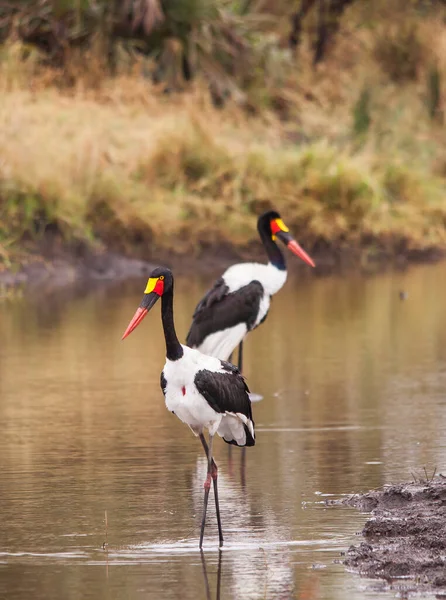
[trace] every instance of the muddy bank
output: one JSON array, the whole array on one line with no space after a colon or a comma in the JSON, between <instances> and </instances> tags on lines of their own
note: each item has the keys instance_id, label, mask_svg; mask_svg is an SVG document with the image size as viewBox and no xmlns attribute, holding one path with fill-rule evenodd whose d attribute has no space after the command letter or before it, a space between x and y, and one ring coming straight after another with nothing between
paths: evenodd
<instances>
[{"instance_id":1,"label":"muddy bank","mask_svg":"<svg viewBox=\"0 0 446 600\"><path fill-rule=\"evenodd\" d=\"M71 256L64 253L57 257L49 258L42 256L34 256L30 258L21 266L0 271L0 288L4 288L20 286L50 291L81 283L92 283L118 281L133 277L145 276L153 269L154 265L148 262L130 258L107 252L89 252L86 256Z\"/></svg>"},{"instance_id":2,"label":"muddy bank","mask_svg":"<svg viewBox=\"0 0 446 600\"><path fill-rule=\"evenodd\" d=\"M404 592L417 591L434 593L436 597L446 598L446 477L440 476L433 480L385 487L380 490L351 496L341 501L343 504L372 514L361 532L366 541L349 548L344 564L364 576L385 579L395 588Z\"/></svg>"},{"instance_id":3,"label":"muddy bank","mask_svg":"<svg viewBox=\"0 0 446 600\"><path fill-rule=\"evenodd\" d=\"M265 254L260 244L240 252L229 246L213 247L202 249L195 254L177 254L165 251L150 254L149 258L139 256L131 257L107 248L91 249L84 245L62 245L50 243L23 252L20 258L16 259L12 266L0 265L0 288L20 286L51 290L80 283L85 284L96 284L147 276L155 266L166 265L175 272L188 273L197 273L208 276L217 276L233 263L248 260L266 261ZM325 270L331 272L335 265L334 257L321 258L318 265L319 272ZM290 270L305 270L305 265L290 258L289 263Z\"/></svg>"},{"instance_id":4,"label":"muddy bank","mask_svg":"<svg viewBox=\"0 0 446 600\"><path fill-rule=\"evenodd\" d=\"M48 234L38 243L28 243L15 254L11 264L5 265L0 262L0 288L15 286L30 286L48 289L56 289L81 282L83 284L123 280L147 275L156 265L166 265L175 272L194 273L209 276L217 276L229 266L237 262L266 260L264 249L258 241L241 248L222 243L211 245L198 244L195 252L180 254L173 251L152 251L148 248L135 247L135 253L123 253L121 248L115 248L97 244L92 247L85 243L66 243L57 235ZM316 269L309 269L301 260L295 260L283 247L289 270L309 275L346 274L353 272L374 273L383 271L390 267L404 269L411 264L436 262L444 258L445 254L435 247L424 251L402 251L396 254L390 253L383 248L372 251L366 248L332 245L322 241L307 249L316 264Z\"/></svg>"},{"instance_id":5,"label":"muddy bank","mask_svg":"<svg viewBox=\"0 0 446 600\"><path fill-rule=\"evenodd\" d=\"M78 252L65 249L59 252L49 255L42 253L33 253L28 255L25 260L15 263L12 267L0 266L0 297L2 288L26 287L43 291L50 291L79 284L90 286L110 282L117 282L134 278L146 277L156 266L165 265L177 272L185 273L196 272L207 275L216 276L235 261L231 253L223 252L219 255L212 254L201 259L190 255L180 256L161 254L150 260L129 257L112 251L104 250Z\"/></svg>"}]
</instances>

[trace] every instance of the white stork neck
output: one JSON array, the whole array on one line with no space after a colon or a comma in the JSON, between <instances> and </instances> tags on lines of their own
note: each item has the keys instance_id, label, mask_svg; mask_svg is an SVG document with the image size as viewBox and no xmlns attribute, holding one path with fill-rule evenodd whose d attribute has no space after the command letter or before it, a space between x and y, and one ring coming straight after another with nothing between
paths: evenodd
<instances>
[{"instance_id":1,"label":"white stork neck","mask_svg":"<svg viewBox=\"0 0 446 600\"><path fill-rule=\"evenodd\" d=\"M269 262L266 266L265 270L266 274L265 280L262 284L267 294L271 296L275 294L282 288L286 281L287 277L287 272L286 268L282 269L277 267L274 263Z\"/></svg>"}]
</instances>

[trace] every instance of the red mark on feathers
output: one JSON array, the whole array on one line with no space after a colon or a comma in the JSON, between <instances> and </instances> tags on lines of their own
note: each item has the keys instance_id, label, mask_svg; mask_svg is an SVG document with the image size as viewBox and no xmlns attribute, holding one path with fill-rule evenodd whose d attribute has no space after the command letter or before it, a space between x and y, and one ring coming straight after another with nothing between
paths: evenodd
<instances>
[{"instance_id":1,"label":"red mark on feathers","mask_svg":"<svg viewBox=\"0 0 446 600\"><path fill-rule=\"evenodd\" d=\"M186 389L184 385L182 388L182 391L183 397L186 393Z\"/></svg>"}]
</instances>

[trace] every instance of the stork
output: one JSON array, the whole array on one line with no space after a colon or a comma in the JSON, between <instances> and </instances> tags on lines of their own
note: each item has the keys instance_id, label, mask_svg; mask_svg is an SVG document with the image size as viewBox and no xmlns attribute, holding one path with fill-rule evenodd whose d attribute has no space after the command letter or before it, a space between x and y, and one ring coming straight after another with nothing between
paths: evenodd
<instances>
[{"instance_id":1,"label":"stork","mask_svg":"<svg viewBox=\"0 0 446 600\"><path fill-rule=\"evenodd\" d=\"M261 324L266 318L270 307L271 297L281 289L287 279L287 271L284 256L276 242L278 238L288 249L311 266L315 266L313 261L292 236L277 211L270 210L258 217L258 231L269 260L268 264L254 263L239 263L228 268L198 304L193 315L193 320L186 339L187 345L198 350L204 354L227 361L235 349L239 346L239 356L238 365L241 373L243 368L243 341L247 334Z\"/></svg>"},{"instance_id":2,"label":"stork","mask_svg":"<svg viewBox=\"0 0 446 600\"><path fill-rule=\"evenodd\" d=\"M202 548L211 479L213 484L220 548L223 544L223 536L221 524L217 483L218 473L217 466L213 458L213 438L216 433L229 444L240 446L253 446L255 442L255 434L248 388L242 375L234 365L211 356L207 356L196 350L180 344L175 331L173 312L174 279L171 271L166 268L158 267L151 273L141 302L123 335L123 340L138 326L157 301L161 298L161 314L166 347L166 362L161 375L160 382L167 409L189 426L195 436L199 437L207 457L207 475L204 485L204 502L199 545ZM203 434L206 428L209 433L209 446Z\"/></svg>"}]
</instances>

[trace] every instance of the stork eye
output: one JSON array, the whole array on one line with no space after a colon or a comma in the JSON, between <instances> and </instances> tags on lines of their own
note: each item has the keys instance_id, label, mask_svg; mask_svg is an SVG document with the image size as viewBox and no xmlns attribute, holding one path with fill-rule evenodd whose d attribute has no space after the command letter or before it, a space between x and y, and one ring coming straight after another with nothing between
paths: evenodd
<instances>
[{"instance_id":1,"label":"stork eye","mask_svg":"<svg viewBox=\"0 0 446 600\"><path fill-rule=\"evenodd\" d=\"M160 280L164 280L164 276L162 274L159 278Z\"/></svg>"}]
</instances>

